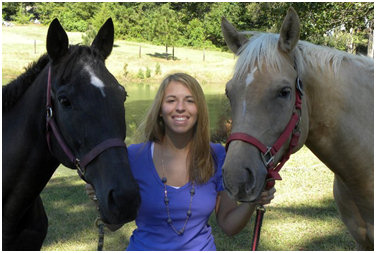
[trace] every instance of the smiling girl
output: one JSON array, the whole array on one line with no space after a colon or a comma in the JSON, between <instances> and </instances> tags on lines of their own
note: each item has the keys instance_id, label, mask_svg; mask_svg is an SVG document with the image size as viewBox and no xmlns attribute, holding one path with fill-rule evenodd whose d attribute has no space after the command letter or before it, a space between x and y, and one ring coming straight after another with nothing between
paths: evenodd
<instances>
[{"instance_id":1,"label":"smiling girl","mask_svg":"<svg viewBox=\"0 0 376 253\"><path fill-rule=\"evenodd\" d=\"M233 235L241 231L249 220L257 204L268 204L274 196L275 188L267 192L263 192L256 202L239 204L230 198L224 190L222 183L222 167L225 156L225 151L223 145L210 143L210 137L208 111L203 91L196 79L184 73L176 73L166 77L161 84L154 101L140 128L143 135L143 143L129 145L129 159L132 172L140 188L141 204L136 221L137 228L133 231L127 250L217 250L208 220L211 214L215 210L218 224L226 234Z\"/></svg>"}]
</instances>

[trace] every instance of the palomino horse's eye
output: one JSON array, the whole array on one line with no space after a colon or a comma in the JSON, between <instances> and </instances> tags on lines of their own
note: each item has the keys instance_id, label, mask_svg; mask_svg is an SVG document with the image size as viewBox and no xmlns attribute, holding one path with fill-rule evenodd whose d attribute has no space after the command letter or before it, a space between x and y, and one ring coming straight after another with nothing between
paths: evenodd
<instances>
[{"instance_id":1,"label":"palomino horse's eye","mask_svg":"<svg viewBox=\"0 0 376 253\"><path fill-rule=\"evenodd\" d=\"M68 98L64 96L62 96L58 97L58 99L59 103L65 107L67 107L71 106L71 104Z\"/></svg>"},{"instance_id":2,"label":"palomino horse's eye","mask_svg":"<svg viewBox=\"0 0 376 253\"><path fill-rule=\"evenodd\" d=\"M285 87L281 89L278 96L281 98L287 98L289 97L291 92L291 88L289 87Z\"/></svg>"}]
</instances>

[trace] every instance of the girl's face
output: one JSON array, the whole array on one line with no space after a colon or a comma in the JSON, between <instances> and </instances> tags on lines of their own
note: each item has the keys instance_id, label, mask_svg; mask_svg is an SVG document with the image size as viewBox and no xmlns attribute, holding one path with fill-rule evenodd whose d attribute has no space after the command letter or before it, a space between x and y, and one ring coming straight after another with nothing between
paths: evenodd
<instances>
[{"instance_id":1,"label":"girl's face","mask_svg":"<svg viewBox=\"0 0 376 253\"><path fill-rule=\"evenodd\" d=\"M171 81L165 90L165 94L162 103L160 114L164 120L166 133L171 132L175 134L193 134L193 128L197 121L198 113L196 103L189 89L185 85L180 82L175 81Z\"/></svg>"}]
</instances>

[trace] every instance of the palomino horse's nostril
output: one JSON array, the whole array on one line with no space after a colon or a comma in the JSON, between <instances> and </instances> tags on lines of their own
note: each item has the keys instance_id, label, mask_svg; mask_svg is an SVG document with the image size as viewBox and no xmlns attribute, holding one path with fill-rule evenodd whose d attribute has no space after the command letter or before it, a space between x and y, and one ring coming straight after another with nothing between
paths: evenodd
<instances>
[{"instance_id":1,"label":"palomino horse's nostril","mask_svg":"<svg viewBox=\"0 0 376 253\"><path fill-rule=\"evenodd\" d=\"M252 194L255 188L256 183L255 178L252 171L248 168L245 169L250 173L248 173L247 178L245 182L245 187L244 185L245 191L247 194L248 195Z\"/></svg>"}]
</instances>

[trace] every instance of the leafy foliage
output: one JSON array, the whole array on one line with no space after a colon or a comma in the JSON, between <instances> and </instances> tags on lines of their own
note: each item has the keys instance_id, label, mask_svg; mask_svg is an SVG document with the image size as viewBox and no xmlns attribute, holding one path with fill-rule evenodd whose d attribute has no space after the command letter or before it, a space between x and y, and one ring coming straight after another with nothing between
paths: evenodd
<instances>
[{"instance_id":1,"label":"leafy foliage","mask_svg":"<svg viewBox=\"0 0 376 253\"><path fill-rule=\"evenodd\" d=\"M38 2L31 3L4 2L2 6L2 17L6 20L11 20L21 23L29 22L30 18L39 18L43 24L47 24L57 17L63 25L66 30L86 32L91 24L96 31L105 22L106 18L112 17L115 25L115 38L151 42L158 45L172 46L209 47L226 48L221 32L220 22L222 17L226 17L229 21L235 24L239 30L256 30L274 32L278 32L288 7L293 6L301 18L301 39L324 45L335 46L345 51L351 47L366 47L374 28L374 2L232 2L176 2L172 3L160 2Z\"/></svg>"}]
</instances>

